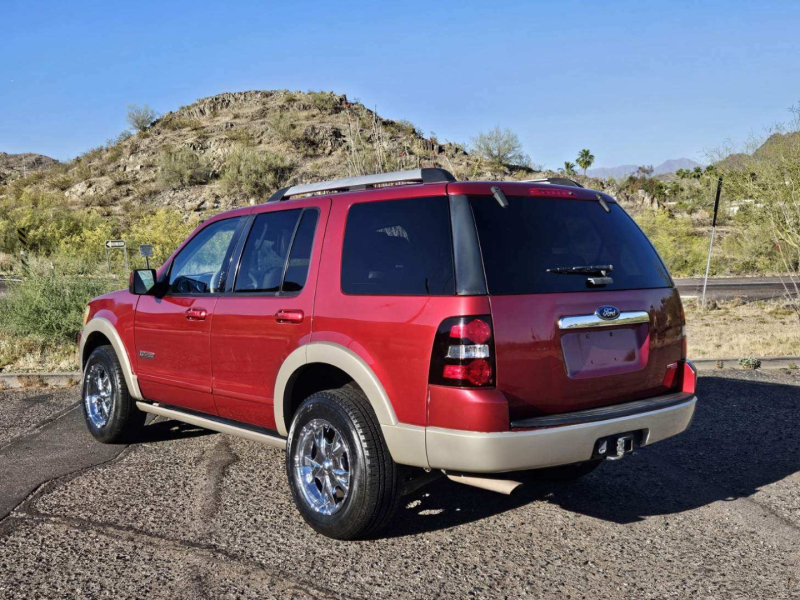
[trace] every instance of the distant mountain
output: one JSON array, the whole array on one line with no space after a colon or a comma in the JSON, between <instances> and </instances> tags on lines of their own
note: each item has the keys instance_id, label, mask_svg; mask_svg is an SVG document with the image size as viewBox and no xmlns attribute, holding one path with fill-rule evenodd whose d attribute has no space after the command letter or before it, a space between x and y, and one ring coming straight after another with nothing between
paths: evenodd
<instances>
[{"instance_id":1,"label":"distant mountain","mask_svg":"<svg viewBox=\"0 0 800 600\"><path fill-rule=\"evenodd\" d=\"M42 155L30 153L18 154L9 154L4 152L0 152L0 186L6 182L19 177L23 177L36 171L46 170L59 163L55 159Z\"/></svg>"},{"instance_id":2,"label":"distant mountain","mask_svg":"<svg viewBox=\"0 0 800 600\"><path fill-rule=\"evenodd\" d=\"M622 166L588 169L587 176L598 178L612 178L617 179L624 178L636 173L640 165L620 165ZM654 169L653 175L659 175L673 173L680 169L685 169L689 170L701 165L693 160L684 158L668 160L653 168Z\"/></svg>"}]
</instances>

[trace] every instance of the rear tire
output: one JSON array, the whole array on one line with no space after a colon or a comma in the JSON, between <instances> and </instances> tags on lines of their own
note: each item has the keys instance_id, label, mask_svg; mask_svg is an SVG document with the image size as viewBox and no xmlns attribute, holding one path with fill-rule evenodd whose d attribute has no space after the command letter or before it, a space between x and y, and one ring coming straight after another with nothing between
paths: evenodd
<instances>
[{"instance_id":1,"label":"rear tire","mask_svg":"<svg viewBox=\"0 0 800 600\"><path fill-rule=\"evenodd\" d=\"M576 480L589 474L599 467L605 461L601 460L591 460L586 462L534 470L530 472L531 476L536 480L552 482L567 482Z\"/></svg>"},{"instance_id":2,"label":"rear tire","mask_svg":"<svg viewBox=\"0 0 800 600\"><path fill-rule=\"evenodd\" d=\"M306 522L318 532L328 537L345 540L367 537L384 527L398 506L400 495L399 469L392 459L371 406L361 391L352 387L315 393L303 402L294 416L289 434L286 456L287 475L295 504Z\"/></svg>"},{"instance_id":3,"label":"rear tire","mask_svg":"<svg viewBox=\"0 0 800 600\"><path fill-rule=\"evenodd\" d=\"M90 432L98 441L109 444L135 441L141 433L145 422L146 414L136 407L135 400L130 396L120 362L112 346L106 345L95 349L88 358L85 368L82 389L82 404L85 421Z\"/></svg>"}]
</instances>

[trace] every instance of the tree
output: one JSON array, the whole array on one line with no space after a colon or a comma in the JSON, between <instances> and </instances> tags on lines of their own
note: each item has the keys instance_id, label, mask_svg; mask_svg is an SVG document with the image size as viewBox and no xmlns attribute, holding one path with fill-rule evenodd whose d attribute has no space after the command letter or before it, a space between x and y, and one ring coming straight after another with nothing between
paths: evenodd
<instances>
[{"instance_id":1,"label":"tree","mask_svg":"<svg viewBox=\"0 0 800 600\"><path fill-rule=\"evenodd\" d=\"M637 167L637 176L646 178L652 176L655 168L651 165L645 165Z\"/></svg>"},{"instance_id":2,"label":"tree","mask_svg":"<svg viewBox=\"0 0 800 600\"><path fill-rule=\"evenodd\" d=\"M568 176L572 176L576 175L575 167L576 167L575 163L568 161L564 161L564 168L559 168L558 171Z\"/></svg>"},{"instance_id":3,"label":"tree","mask_svg":"<svg viewBox=\"0 0 800 600\"><path fill-rule=\"evenodd\" d=\"M595 158L591 153L589 149L582 149L579 154L576 160L577 164L583 169L583 175L586 176L586 172L591 166L594 162Z\"/></svg>"},{"instance_id":4,"label":"tree","mask_svg":"<svg viewBox=\"0 0 800 600\"><path fill-rule=\"evenodd\" d=\"M487 132L483 132L471 139L472 151L490 162L493 166L500 167L506 165L529 166L531 162L529 156L524 153L522 144L517 135L509 129L502 129L498 126Z\"/></svg>"},{"instance_id":5,"label":"tree","mask_svg":"<svg viewBox=\"0 0 800 600\"><path fill-rule=\"evenodd\" d=\"M157 112L146 104L140 106L139 104L128 105L127 122L137 131L143 131L153 123L159 116Z\"/></svg>"}]
</instances>

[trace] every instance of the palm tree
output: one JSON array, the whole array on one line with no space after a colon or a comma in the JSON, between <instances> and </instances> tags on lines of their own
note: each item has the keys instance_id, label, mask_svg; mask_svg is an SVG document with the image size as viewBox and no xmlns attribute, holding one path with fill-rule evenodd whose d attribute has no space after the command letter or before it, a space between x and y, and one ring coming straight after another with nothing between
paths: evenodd
<instances>
[{"instance_id":1,"label":"palm tree","mask_svg":"<svg viewBox=\"0 0 800 600\"><path fill-rule=\"evenodd\" d=\"M589 149L582 149L579 154L576 160L577 164L583 169L583 175L586 176L586 172L588 168L590 168L594 161L595 157L591 153Z\"/></svg>"},{"instance_id":2,"label":"palm tree","mask_svg":"<svg viewBox=\"0 0 800 600\"><path fill-rule=\"evenodd\" d=\"M575 167L576 167L575 163L568 161L564 161L564 167L558 170L568 176L572 176L576 175Z\"/></svg>"}]
</instances>

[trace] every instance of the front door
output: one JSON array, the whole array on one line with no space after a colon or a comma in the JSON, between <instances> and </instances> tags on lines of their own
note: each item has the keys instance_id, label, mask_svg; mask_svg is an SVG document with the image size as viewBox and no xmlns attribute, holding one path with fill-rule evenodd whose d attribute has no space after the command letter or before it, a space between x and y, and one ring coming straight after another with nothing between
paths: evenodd
<instances>
[{"instance_id":1,"label":"front door","mask_svg":"<svg viewBox=\"0 0 800 600\"><path fill-rule=\"evenodd\" d=\"M294 349L307 341L311 334L316 274L322 245L322 235L330 204L326 197L292 201L290 209L283 204L257 209L244 245L234 282L229 282L229 293L219 298L215 311L211 335L214 397L220 416L274 430L274 384L281 364Z\"/></svg>"},{"instance_id":2,"label":"front door","mask_svg":"<svg viewBox=\"0 0 800 600\"><path fill-rule=\"evenodd\" d=\"M243 223L243 216L211 222L197 232L172 261L167 277L169 286L165 296L159 297L149 295L141 296L137 306L135 321L135 337L137 372L142 393L147 399L211 414L216 414L212 393L210 336L215 306L224 287L228 264L237 228Z\"/></svg>"}]
</instances>

